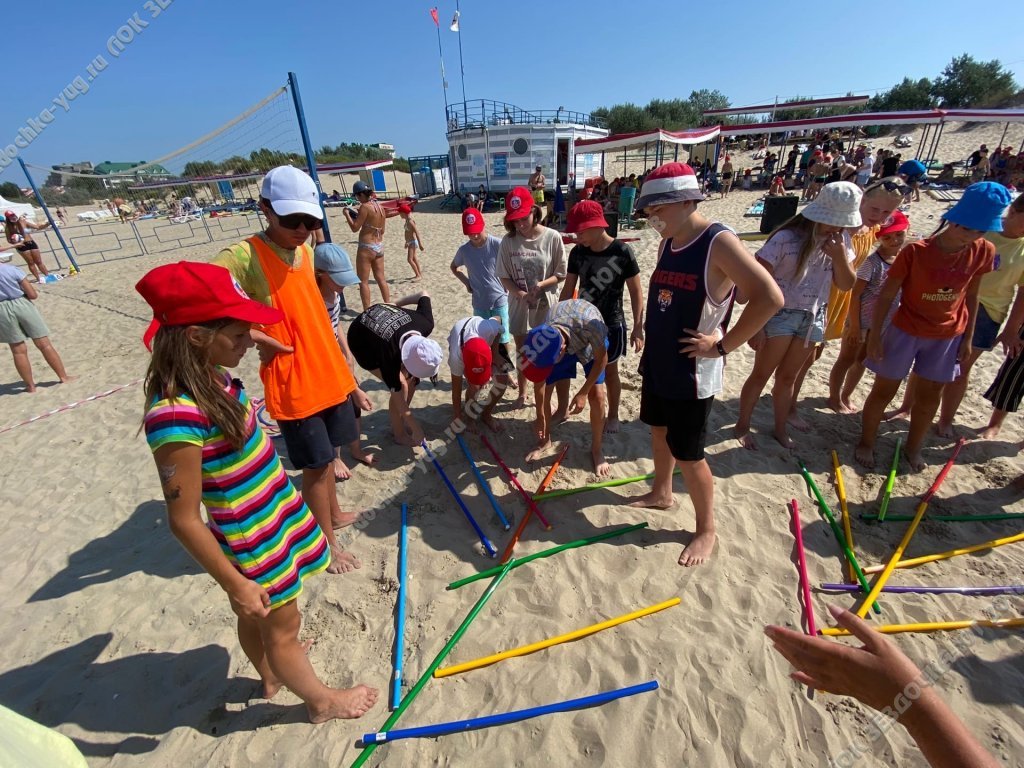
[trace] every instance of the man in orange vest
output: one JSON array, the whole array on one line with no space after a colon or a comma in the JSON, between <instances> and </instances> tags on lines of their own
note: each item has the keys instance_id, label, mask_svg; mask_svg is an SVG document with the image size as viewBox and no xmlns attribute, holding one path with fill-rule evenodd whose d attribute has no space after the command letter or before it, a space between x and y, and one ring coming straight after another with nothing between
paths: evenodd
<instances>
[{"instance_id":1,"label":"man in orange vest","mask_svg":"<svg viewBox=\"0 0 1024 768\"><path fill-rule=\"evenodd\" d=\"M249 296L285 313L284 321L252 331L261 359L260 371L267 411L278 423L292 465L303 474L302 495L330 543L332 554L331 573L345 573L361 566L352 554L342 551L333 529L355 522L357 515L340 512L332 468L336 448L358 438L356 408L367 410L372 406L364 393L359 389L341 351L314 276L313 253L307 242L312 232L321 229L323 216L316 185L307 174L288 165L272 169L263 179L259 208L269 223L266 230L220 252L213 262L228 269Z\"/></svg>"}]
</instances>

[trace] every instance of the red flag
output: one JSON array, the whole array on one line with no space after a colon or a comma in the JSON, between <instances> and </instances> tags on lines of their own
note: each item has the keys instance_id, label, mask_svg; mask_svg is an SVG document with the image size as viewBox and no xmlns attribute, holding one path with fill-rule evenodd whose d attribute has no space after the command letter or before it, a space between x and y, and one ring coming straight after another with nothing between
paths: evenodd
<instances>
[{"instance_id":1,"label":"red flag","mask_svg":"<svg viewBox=\"0 0 1024 768\"><path fill-rule=\"evenodd\" d=\"M430 9L430 14L432 18L435 25L439 27L439 22L438 9L435 7Z\"/></svg>"}]
</instances>

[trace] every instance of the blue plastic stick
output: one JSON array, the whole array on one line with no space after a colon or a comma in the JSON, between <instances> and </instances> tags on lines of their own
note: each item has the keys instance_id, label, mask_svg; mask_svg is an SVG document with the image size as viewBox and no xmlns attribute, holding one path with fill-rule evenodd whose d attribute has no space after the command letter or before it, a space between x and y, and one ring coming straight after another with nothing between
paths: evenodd
<instances>
[{"instance_id":1,"label":"blue plastic stick","mask_svg":"<svg viewBox=\"0 0 1024 768\"><path fill-rule=\"evenodd\" d=\"M501 509L488 484L483 477L476 464L466 444L461 435L456 435L457 441L470 464L476 478L506 531L511 530L511 525Z\"/></svg>"},{"instance_id":2,"label":"blue plastic stick","mask_svg":"<svg viewBox=\"0 0 1024 768\"><path fill-rule=\"evenodd\" d=\"M383 743L408 738L433 737L512 723L548 714L576 710L599 705L621 698L655 690L660 686L655 679L646 683L561 702L482 717L412 728L363 734L362 741L364 745Z\"/></svg>"},{"instance_id":3,"label":"blue plastic stick","mask_svg":"<svg viewBox=\"0 0 1024 768\"><path fill-rule=\"evenodd\" d=\"M497 551L478 524L464 502L460 495L451 482L424 439L421 444L448 489L475 530L483 545L488 555L493 558L497 556Z\"/></svg>"},{"instance_id":4,"label":"blue plastic stick","mask_svg":"<svg viewBox=\"0 0 1024 768\"><path fill-rule=\"evenodd\" d=\"M396 625L396 638L395 661L391 702L391 710L397 709L401 701L402 673L404 649L405 608L406 604L407 560L407 504L403 503L401 509L401 526L400 530L398 570L399 585L397 602L398 606Z\"/></svg>"}]
</instances>

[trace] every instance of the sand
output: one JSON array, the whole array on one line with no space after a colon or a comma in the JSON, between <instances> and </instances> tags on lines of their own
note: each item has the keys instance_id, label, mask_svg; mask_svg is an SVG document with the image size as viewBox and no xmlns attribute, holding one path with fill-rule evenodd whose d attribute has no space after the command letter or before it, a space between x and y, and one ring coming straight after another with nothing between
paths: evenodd
<instances>
[{"instance_id":1,"label":"sand","mask_svg":"<svg viewBox=\"0 0 1024 768\"><path fill-rule=\"evenodd\" d=\"M753 417L762 450L747 452L731 438L738 393L754 356L746 348L729 356L725 389L711 416L708 453L716 479L719 543L710 565L682 570L675 562L693 525L693 508L677 480L677 507L669 512L640 511L622 504L644 484L548 501L551 532L530 524L518 552L526 553L630 523L647 521L648 530L523 566L511 574L451 656L452 664L552 636L677 596L682 605L568 645L429 684L399 725L405 727L529 707L657 678L661 690L589 710L435 740L409 740L380 748L370 763L397 766L537 765L748 766L822 765L860 744L862 765L924 765L914 745L898 727L870 742L872 711L848 698L817 694L811 702L761 632L767 622L799 627L801 613L787 500L800 499L812 583L839 581L843 570L834 540L807 497L793 457L770 439L770 399L764 396ZM94 765L338 766L356 758L356 739L385 721L387 696L361 721L309 725L295 696L284 690L271 702L255 699L256 678L235 639L233 615L219 587L193 563L169 532L156 474L139 427L145 352L140 342L149 312L132 287L146 269L181 258L209 259L221 245L205 244L159 255L91 265L79 276L43 288L39 304L75 382L57 386L35 349L30 353L42 388L33 396L22 392L9 358L2 361L0 429L127 384L119 391L1 433L3 547L0 703L67 734ZM410 453L389 444L383 385L363 377L377 409L363 420L366 443L379 452L378 469L359 468L337 491L344 509L373 511L373 521L348 539L364 566L357 574L313 578L300 599L314 667L333 686L365 681L386 692L391 674L399 507L410 504L409 597L405 674L414 682L480 595L484 581L449 593L446 583L493 565L435 474L411 469ZM950 654L957 663L936 683L977 737L1007 765L1024 766L1024 644L1019 633L988 630L957 651L947 634L900 635L894 641L922 665ZM884 562L903 533L903 525L870 526L856 515L875 511L895 438L906 433L905 422L881 427L877 472L859 470L851 457L860 419L825 410L826 380L836 350L830 347L809 377L801 407L814 429L798 436L799 452L834 504L829 450L836 447L844 465L858 555L865 564ZM1024 436L1019 418L1011 416L998 440L969 442L931 508L938 514L1024 510L1008 481L1021 472L1016 445ZM393 297L425 287L433 294L439 339L470 309L469 298L447 268L462 237L456 214L439 211L437 200L424 202L415 216L425 241L423 284L413 284L401 245L401 226L389 225L386 242ZM898 573L892 584L973 585L1020 583L1024 549L1016 545ZM886 594L883 619L890 622L1024 615L1024 600ZM623 430L605 441L615 477L651 471L650 433L639 421L637 356L624 360ZM910 546L913 555L1017 533L1020 522L959 525L924 522ZM527 467L529 411L503 409L499 450L527 488L537 487L551 459ZM935 436L924 451L931 467L913 476L903 464L889 511L910 514L954 444ZM573 445L552 487L575 487L592 480L586 419L577 416L554 434ZM454 443L441 460L496 546L507 541ZM982 356L957 421L966 436L985 425L990 408L981 395L999 367L1000 354ZM439 449L450 419L450 385L446 377L416 395L415 410ZM741 215L760 195L737 191L703 206L708 215L746 232L758 223ZM964 158L979 143L997 144L1002 125L945 134L940 158ZM470 440L483 472L507 513L520 518L524 507L475 438ZM925 197L909 209L913 233L927 235L947 205ZM634 245L647 281L659 239L643 229ZM814 593L819 624L827 624L825 604L852 605L850 597ZM253 355L238 370L253 395L261 391ZM332 211L335 239L350 246L354 239ZM487 231L501 235L499 216L491 213Z\"/></svg>"}]
</instances>

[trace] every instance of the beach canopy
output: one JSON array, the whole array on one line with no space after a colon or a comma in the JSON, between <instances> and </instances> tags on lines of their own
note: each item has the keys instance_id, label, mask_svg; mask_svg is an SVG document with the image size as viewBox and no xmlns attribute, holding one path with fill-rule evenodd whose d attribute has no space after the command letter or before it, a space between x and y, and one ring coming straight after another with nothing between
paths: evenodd
<instances>
[{"instance_id":1,"label":"beach canopy","mask_svg":"<svg viewBox=\"0 0 1024 768\"><path fill-rule=\"evenodd\" d=\"M1016 123L1024 122L1024 110L1014 109L949 109L941 110L945 121Z\"/></svg>"},{"instance_id":2,"label":"beach canopy","mask_svg":"<svg viewBox=\"0 0 1024 768\"><path fill-rule=\"evenodd\" d=\"M940 110L917 111L862 113L825 117L724 126L723 131L727 136L732 136L838 128L862 126L916 124L937 124L943 121L944 113Z\"/></svg>"},{"instance_id":3,"label":"beach canopy","mask_svg":"<svg viewBox=\"0 0 1024 768\"><path fill-rule=\"evenodd\" d=\"M8 201L0 195L0 216L7 211L12 211L20 217L25 216L34 221L37 216L37 209L30 204L24 203L16 203Z\"/></svg>"},{"instance_id":4,"label":"beach canopy","mask_svg":"<svg viewBox=\"0 0 1024 768\"><path fill-rule=\"evenodd\" d=\"M601 138L579 140L575 141L575 154L604 152L631 147L645 146L645 144L661 142L668 144L685 145L692 145L716 140L721 132L720 125L711 127L693 128L680 131L669 131L661 129L631 133L615 134Z\"/></svg>"},{"instance_id":5,"label":"beach canopy","mask_svg":"<svg viewBox=\"0 0 1024 768\"><path fill-rule=\"evenodd\" d=\"M848 96L839 98L802 100L780 103L766 104L741 107L733 107L707 110L702 113L705 117L718 117L730 115L763 113L796 109L813 108L821 108L839 106L850 107L865 104L869 101L869 96Z\"/></svg>"}]
</instances>

